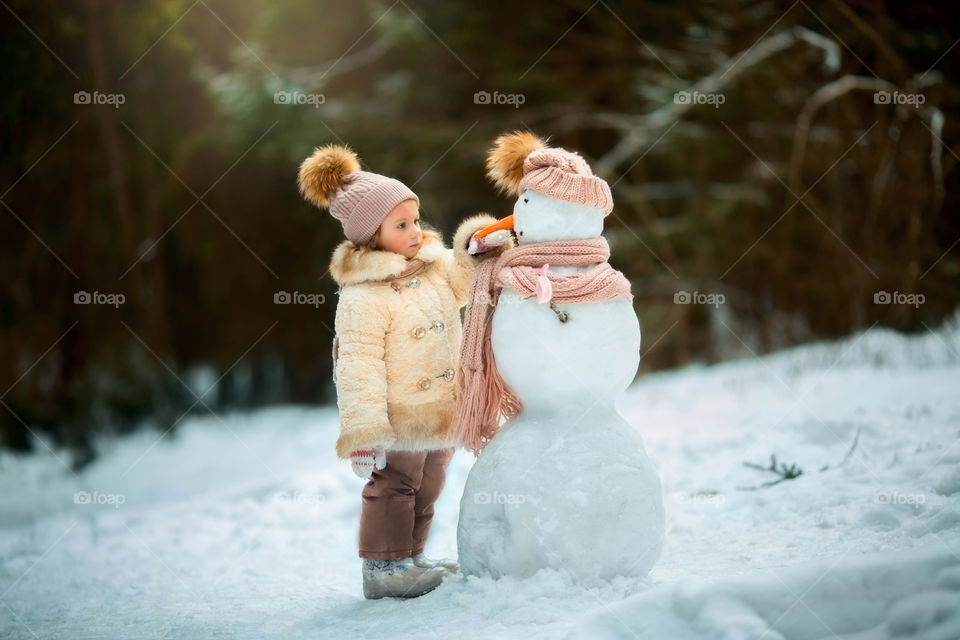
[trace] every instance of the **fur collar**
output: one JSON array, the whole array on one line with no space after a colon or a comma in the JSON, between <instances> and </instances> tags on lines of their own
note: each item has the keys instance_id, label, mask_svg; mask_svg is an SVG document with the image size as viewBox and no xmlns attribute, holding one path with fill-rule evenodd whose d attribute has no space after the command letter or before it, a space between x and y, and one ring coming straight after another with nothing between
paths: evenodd
<instances>
[{"instance_id":1,"label":"fur collar","mask_svg":"<svg viewBox=\"0 0 960 640\"><path fill-rule=\"evenodd\" d=\"M409 263L402 255L391 251L374 249L364 246L358 246L349 240L345 240L337 246L332 255L329 271L335 282L341 286L370 281L380 281L403 272ZM442 235L432 230L423 230L421 247L415 257L427 264L440 259L447 250L443 244Z\"/></svg>"}]
</instances>

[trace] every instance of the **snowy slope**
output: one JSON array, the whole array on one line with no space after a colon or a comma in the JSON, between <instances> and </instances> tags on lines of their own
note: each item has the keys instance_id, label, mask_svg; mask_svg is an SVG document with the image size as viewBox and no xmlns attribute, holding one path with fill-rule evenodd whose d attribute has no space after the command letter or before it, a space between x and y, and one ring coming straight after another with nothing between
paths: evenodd
<instances>
[{"instance_id":1,"label":"snowy slope","mask_svg":"<svg viewBox=\"0 0 960 640\"><path fill-rule=\"evenodd\" d=\"M173 438L151 431L99 443L102 456L77 478L47 449L28 456L0 455L0 638L393 638L405 636L475 638L759 638L872 640L899 637L960 639L960 323L957 319L935 332L909 337L877 329L838 343L809 345L765 357L648 376L632 387L621 400L620 410L639 431L664 483L669 527L662 556L649 577L585 589L563 572L544 571L526 580L455 579L415 601L363 601L355 544L362 482L333 455L337 410L284 407L247 414L191 418ZM439 502L427 554L455 556L458 503L473 458L458 451ZM804 471L798 478L758 490L742 490L777 478L773 474L743 466L745 461L767 466L771 455Z\"/></svg>"}]
</instances>

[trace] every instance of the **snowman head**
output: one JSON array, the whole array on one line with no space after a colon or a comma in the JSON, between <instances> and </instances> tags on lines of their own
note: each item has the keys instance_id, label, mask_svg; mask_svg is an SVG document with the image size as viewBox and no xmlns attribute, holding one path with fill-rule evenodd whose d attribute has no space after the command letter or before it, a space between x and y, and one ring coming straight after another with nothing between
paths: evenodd
<instances>
[{"instance_id":1,"label":"snowman head","mask_svg":"<svg viewBox=\"0 0 960 640\"><path fill-rule=\"evenodd\" d=\"M528 189L518 196L514 209L514 222L513 226L519 245L551 241L599 237L602 231L605 214L601 208L556 199L533 189Z\"/></svg>"},{"instance_id":2,"label":"snowman head","mask_svg":"<svg viewBox=\"0 0 960 640\"><path fill-rule=\"evenodd\" d=\"M487 174L500 190L517 197L514 212L514 229L520 244L580 238L599 237L603 227L603 218L612 211L613 204L609 186L603 179L595 175L581 156L563 149L547 147L546 143L531 133L516 132L498 137L487 157Z\"/></svg>"}]
</instances>

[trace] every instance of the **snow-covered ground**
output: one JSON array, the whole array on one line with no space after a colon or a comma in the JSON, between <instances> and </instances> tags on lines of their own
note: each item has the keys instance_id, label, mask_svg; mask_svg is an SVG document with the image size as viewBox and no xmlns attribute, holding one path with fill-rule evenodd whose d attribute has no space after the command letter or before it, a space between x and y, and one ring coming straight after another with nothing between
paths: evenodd
<instances>
[{"instance_id":1,"label":"snow-covered ground","mask_svg":"<svg viewBox=\"0 0 960 640\"><path fill-rule=\"evenodd\" d=\"M100 443L101 458L76 477L43 445L29 457L0 453L0 632L2 638L433 638L700 638L873 640L891 638L960 639L960 320L911 338L877 328L838 343L809 345L764 357L647 376L626 392L619 409L641 434L663 480L668 522L663 554L648 577L585 589L563 571L545 570L528 579L453 578L432 594L408 601L362 599L356 544L362 482L332 453L338 423L336 409L284 407L244 414L192 418L171 438L150 430ZM455 556L459 499L473 458L459 451L450 467L427 549L428 556ZM797 478L750 491L777 476L742 464L769 465L771 454L804 472Z\"/></svg>"}]
</instances>

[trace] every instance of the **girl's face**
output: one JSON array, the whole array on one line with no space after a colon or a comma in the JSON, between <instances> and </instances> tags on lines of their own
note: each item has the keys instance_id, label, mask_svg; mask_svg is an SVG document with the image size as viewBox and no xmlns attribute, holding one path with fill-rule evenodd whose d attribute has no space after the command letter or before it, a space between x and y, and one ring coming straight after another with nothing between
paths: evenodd
<instances>
[{"instance_id":1,"label":"girl's face","mask_svg":"<svg viewBox=\"0 0 960 640\"><path fill-rule=\"evenodd\" d=\"M419 250L422 242L418 205L415 200L405 200L392 209L382 223L378 231L379 237L376 245L382 249L392 251L402 255L408 259L413 258Z\"/></svg>"}]
</instances>

